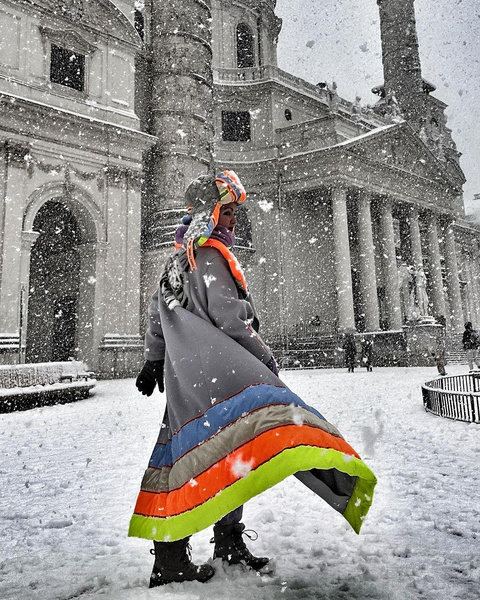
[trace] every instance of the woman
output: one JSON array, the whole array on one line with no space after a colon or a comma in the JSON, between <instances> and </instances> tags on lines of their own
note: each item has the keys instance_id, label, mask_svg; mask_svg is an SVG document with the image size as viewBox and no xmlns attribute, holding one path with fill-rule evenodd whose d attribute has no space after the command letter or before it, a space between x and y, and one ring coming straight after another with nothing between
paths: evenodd
<instances>
[{"instance_id":1,"label":"woman","mask_svg":"<svg viewBox=\"0 0 480 600\"><path fill-rule=\"evenodd\" d=\"M212 565L194 566L187 556L188 539L191 534L214 524L215 556L231 564L241 563L260 571L269 560L252 556L242 540L241 508L244 502L293 474L342 514L358 533L371 502L375 477L334 427L287 388L281 381L271 352L258 333L259 323L243 273L230 249L234 244L234 229L238 207L245 199L245 191L234 171L224 171L214 176L201 176L187 187L186 199L189 215L176 233L176 251L168 260L157 291L152 300L145 342L146 363L137 380L137 388L149 396L157 383L162 392L164 370L167 393L166 411L158 440L143 480L128 534L154 540L155 560L150 586L187 580L207 581L214 573Z\"/></svg>"}]
</instances>

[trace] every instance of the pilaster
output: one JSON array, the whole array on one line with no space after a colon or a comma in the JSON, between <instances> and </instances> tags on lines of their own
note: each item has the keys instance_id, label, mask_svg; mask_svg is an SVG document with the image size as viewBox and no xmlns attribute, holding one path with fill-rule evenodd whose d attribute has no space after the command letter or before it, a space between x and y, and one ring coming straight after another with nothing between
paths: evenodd
<instances>
[{"instance_id":1,"label":"pilaster","mask_svg":"<svg viewBox=\"0 0 480 600\"><path fill-rule=\"evenodd\" d=\"M0 332L18 334L19 320L19 306L21 291L22 245L22 228L23 210L25 199L24 189L25 185L27 164L25 158L29 152L27 147L9 144L6 151L6 164L4 164L4 199L0 208L3 222L3 236L0 260L2 266L0 284Z\"/></svg>"}]
</instances>

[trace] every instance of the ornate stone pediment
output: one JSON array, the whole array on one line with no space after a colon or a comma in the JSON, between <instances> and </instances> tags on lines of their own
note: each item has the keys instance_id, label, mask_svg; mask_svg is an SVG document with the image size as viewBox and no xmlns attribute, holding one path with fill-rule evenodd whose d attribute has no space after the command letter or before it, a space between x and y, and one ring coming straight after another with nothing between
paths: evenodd
<instances>
[{"instance_id":1,"label":"ornate stone pediment","mask_svg":"<svg viewBox=\"0 0 480 600\"><path fill-rule=\"evenodd\" d=\"M406 176L410 175L455 189L461 187L461 182L453 178L446 164L437 159L422 141L407 124L403 122L373 131L343 143L342 145L348 153L370 164L376 164L403 172Z\"/></svg>"},{"instance_id":2,"label":"ornate stone pediment","mask_svg":"<svg viewBox=\"0 0 480 600\"><path fill-rule=\"evenodd\" d=\"M44 39L48 39L53 43L70 50L80 52L83 54L92 54L96 49L96 45L87 40L73 29L63 30L57 29L53 29L49 27L41 26L40 31Z\"/></svg>"},{"instance_id":3,"label":"ornate stone pediment","mask_svg":"<svg viewBox=\"0 0 480 600\"><path fill-rule=\"evenodd\" d=\"M75 26L82 25L103 33L107 33L126 42L139 46L141 41L134 27L123 13L109 0L19 0L23 5L37 6L52 14L53 18L59 18L72 22Z\"/></svg>"}]
</instances>

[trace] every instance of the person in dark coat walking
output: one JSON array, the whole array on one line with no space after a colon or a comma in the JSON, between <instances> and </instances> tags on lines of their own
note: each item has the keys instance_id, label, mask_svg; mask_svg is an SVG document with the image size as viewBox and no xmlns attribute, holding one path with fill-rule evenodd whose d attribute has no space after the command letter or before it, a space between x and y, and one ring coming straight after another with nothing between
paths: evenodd
<instances>
[{"instance_id":1,"label":"person in dark coat walking","mask_svg":"<svg viewBox=\"0 0 480 600\"><path fill-rule=\"evenodd\" d=\"M438 372L441 376L445 376L447 374L445 369L446 363L446 353L445 340L443 337L438 339L436 344L435 351L432 353Z\"/></svg>"},{"instance_id":2,"label":"person in dark coat walking","mask_svg":"<svg viewBox=\"0 0 480 600\"><path fill-rule=\"evenodd\" d=\"M477 367L477 369L480 368L480 360L478 356L478 349L480 345L480 337L477 331L473 327L471 322L466 322L462 340L463 347L466 352L470 371L474 371L474 362Z\"/></svg>"},{"instance_id":3,"label":"person in dark coat walking","mask_svg":"<svg viewBox=\"0 0 480 600\"><path fill-rule=\"evenodd\" d=\"M148 326L145 337L145 364L136 381L137 388L145 395L151 395L157 385L160 391L166 390L166 408L158 439L143 478L129 529L129 535L154 540L155 560L150 581L150 587L181 581L206 581L214 575L213 565L193 565L188 553L189 539L192 534L214 525L214 556L228 565L239 564L257 571L267 568L268 558L252 556L243 539L242 507L245 502L293 474L343 516L358 533L371 504L376 478L332 424L295 394L279 379L276 363L269 348L259 334L259 320L242 270L232 252L237 209L245 199L245 191L234 171L223 171L214 176L205 175L194 180L184 194L188 211L175 235L176 251L169 257L149 309Z\"/></svg>"},{"instance_id":4,"label":"person in dark coat walking","mask_svg":"<svg viewBox=\"0 0 480 600\"><path fill-rule=\"evenodd\" d=\"M354 334L350 333L345 335L345 339L344 341L343 348L345 355L345 363L348 368L348 372L354 372L356 356L357 352Z\"/></svg>"},{"instance_id":5,"label":"person in dark coat walking","mask_svg":"<svg viewBox=\"0 0 480 600\"><path fill-rule=\"evenodd\" d=\"M373 340L368 337L362 340L361 357L361 364L366 367L368 373L372 371L373 353Z\"/></svg>"}]
</instances>

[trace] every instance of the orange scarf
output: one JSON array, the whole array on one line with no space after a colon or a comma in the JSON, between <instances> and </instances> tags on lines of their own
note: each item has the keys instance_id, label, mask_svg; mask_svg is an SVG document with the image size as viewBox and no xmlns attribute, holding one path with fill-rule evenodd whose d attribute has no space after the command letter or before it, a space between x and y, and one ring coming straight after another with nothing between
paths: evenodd
<instances>
[{"instance_id":1,"label":"orange scarf","mask_svg":"<svg viewBox=\"0 0 480 600\"><path fill-rule=\"evenodd\" d=\"M218 240L210 238L203 243L202 247L213 247L220 251L220 252L227 262L233 277L238 287L247 293L247 283L242 269L236 258L224 244ZM193 238L187 244L187 256L191 270L195 270L197 268L193 249Z\"/></svg>"}]
</instances>

